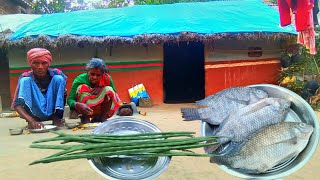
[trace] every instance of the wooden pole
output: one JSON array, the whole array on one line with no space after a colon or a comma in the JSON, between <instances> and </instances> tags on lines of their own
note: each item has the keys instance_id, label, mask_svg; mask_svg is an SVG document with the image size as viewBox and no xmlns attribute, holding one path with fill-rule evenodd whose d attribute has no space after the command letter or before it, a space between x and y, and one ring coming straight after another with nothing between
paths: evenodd
<instances>
[{"instance_id":1,"label":"wooden pole","mask_svg":"<svg viewBox=\"0 0 320 180\"><path fill-rule=\"evenodd\" d=\"M0 112L1 114L3 109L2 108L2 100L0 95Z\"/></svg>"}]
</instances>

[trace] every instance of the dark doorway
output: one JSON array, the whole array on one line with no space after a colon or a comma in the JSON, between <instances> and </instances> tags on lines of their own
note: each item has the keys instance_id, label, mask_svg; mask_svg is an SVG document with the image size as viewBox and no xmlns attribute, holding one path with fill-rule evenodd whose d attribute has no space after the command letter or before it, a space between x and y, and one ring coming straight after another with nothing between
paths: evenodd
<instances>
[{"instance_id":1,"label":"dark doorway","mask_svg":"<svg viewBox=\"0 0 320 180\"><path fill-rule=\"evenodd\" d=\"M10 94L10 90L9 71L8 56L8 52L6 48L2 47L2 49L0 46L0 85L1 83L0 90L0 94L2 102L2 106L3 110L10 110L11 102Z\"/></svg>"},{"instance_id":2,"label":"dark doorway","mask_svg":"<svg viewBox=\"0 0 320 180\"><path fill-rule=\"evenodd\" d=\"M177 43L164 43L164 62L163 75L164 97L164 103L187 103L194 102L197 100L203 99L205 97L204 66L204 45L199 42L181 42Z\"/></svg>"}]
</instances>

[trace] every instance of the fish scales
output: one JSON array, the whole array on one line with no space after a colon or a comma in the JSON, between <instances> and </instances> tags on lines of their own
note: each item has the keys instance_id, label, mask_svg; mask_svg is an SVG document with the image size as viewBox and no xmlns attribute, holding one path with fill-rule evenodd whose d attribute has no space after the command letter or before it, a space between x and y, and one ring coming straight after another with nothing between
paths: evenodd
<instances>
[{"instance_id":1,"label":"fish scales","mask_svg":"<svg viewBox=\"0 0 320 180\"><path fill-rule=\"evenodd\" d=\"M253 104L247 106L241 109L235 111L231 113L229 117L222 123L213 135L222 137L216 140L221 144L214 145L205 148L206 152L211 153L217 149L220 146L230 142L242 142L250 136L253 133L264 127L284 121L286 116L288 113L290 108L291 102L287 100L279 98L266 98Z\"/></svg>"},{"instance_id":2,"label":"fish scales","mask_svg":"<svg viewBox=\"0 0 320 180\"><path fill-rule=\"evenodd\" d=\"M231 151L232 153L227 154L223 156L219 156L211 158L211 162L222 164L235 168L239 169L246 172L253 173L262 173L267 171L279 164L291 159L297 156L306 146L313 131L313 127L307 124L298 122L281 122L261 129L261 130L256 133L251 135L247 140L241 143L236 143L229 146L235 149L239 149L239 151Z\"/></svg>"},{"instance_id":3,"label":"fish scales","mask_svg":"<svg viewBox=\"0 0 320 180\"><path fill-rule=\"evenodd\" d=\"M196 120L201 120L210 124L217 125L222 123L226 118L234 109L238 109L246 106L268 97L267 93L261 90L253 88L245 87L235 87L226 89L208 97L203 100L196 102L197 107L193 108L181 108L182 117L183 117L185 121Z\"/></svg>"}]
</instances>

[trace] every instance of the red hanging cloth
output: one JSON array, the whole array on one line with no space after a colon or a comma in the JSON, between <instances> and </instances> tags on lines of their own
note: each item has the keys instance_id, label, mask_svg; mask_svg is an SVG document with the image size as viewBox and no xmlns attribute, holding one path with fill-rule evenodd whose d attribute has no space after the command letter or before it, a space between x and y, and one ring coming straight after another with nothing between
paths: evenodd
<instances>
[{"instance_id":1,"label":"red hanging cloth","mask_svg":"<svg viewBox=\"0 0 320 180\"><path fill-rule=\"evenodd\" d=\"M297 32L307 30L310 25L309 14L310 10L312 10L314 4L314 0L278 0L278 5L280 17L280 25L282 26L286 26L290 24L291 24L291 15L294 15L294 19Z\"/></svg>"}]
</instances>

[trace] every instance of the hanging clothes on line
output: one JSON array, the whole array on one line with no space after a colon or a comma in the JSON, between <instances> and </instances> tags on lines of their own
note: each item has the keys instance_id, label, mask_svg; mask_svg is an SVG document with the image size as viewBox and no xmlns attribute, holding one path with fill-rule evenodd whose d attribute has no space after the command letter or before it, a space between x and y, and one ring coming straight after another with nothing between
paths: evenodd
<instances>
[{"instance_id":1,"label":"hanging clothes on line","mask_svg":"<svg viewBox=\"0 0 320 180\"><path fill-rule=\"evenodd\" d=\"M278 0L278 5L280 16L280 22L281 26L286 26L292 23L292 15L294 16L293 17L297 32L305 30L307 30L310 24L308 15L310 10L313 8L313 3L310 2L310 0Z\"/></svg>"},{"instance_id":2,"label":"hanging clothes on line","mask_svg":"<svg viewBox=\"0 0 320 180\"><path fill-rule=\"evenodd\" d=\"M296 31L299 32L298 36L298 40L297 42L303 45L308 49L310 50L310 54L316 54L315 36L314 27L314 20L313 11L315 0L278 0L278 5L280 17L280 24L281 26L285 26L289 25L293 22L296 28Z\"/></svg>"},{"instance_id":3,"label":"hanging clothes on line","mask_svg":"<svg viewBox=\"0 0 320 180\"><path fill-rule=\"evenodd\" d=\"M316 55L316 49L315 36L314 25L311 23L308 29L303 31L301 31L299 32L297 42L304 45L306 48L310 50L310 54L314 55L315 53ZM310 19L309 21L313 22L313 13L309 13L309 17Z\"/></svg>"}]
</instances>

